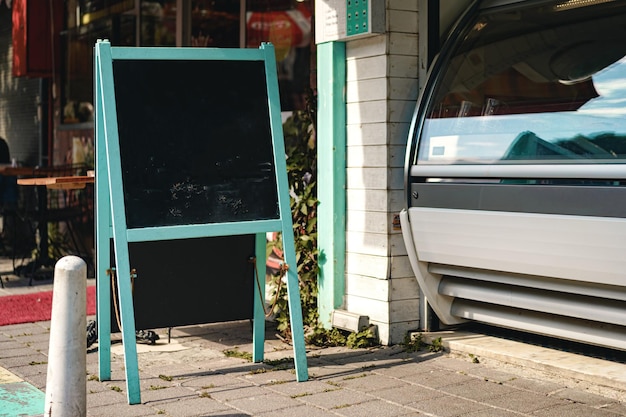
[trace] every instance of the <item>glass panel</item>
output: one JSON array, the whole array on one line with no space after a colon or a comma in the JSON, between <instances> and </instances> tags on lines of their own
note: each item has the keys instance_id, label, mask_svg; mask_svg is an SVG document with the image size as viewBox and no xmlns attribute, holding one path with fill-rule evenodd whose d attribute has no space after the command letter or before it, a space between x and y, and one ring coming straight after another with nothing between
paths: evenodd
<instances>
[{"instance_id":1,"label":"glass panel","mask_svg":"<svg viewBox=\"0 0 626 417\"><path fill-rule=\"evenodd\" d=\"M140 46L176 46L176 0L167 0L153 1L141 0L141 37Z\"/></svg>"},{"instance_id":2,"label":"glass panel","mask_svg":"<svg viewBox=\"0 0 626 417\"><path fill-rule=\"evenodd\" d=\"M191 46L198 47L240 47L240 0L198 0L192 2L191 15Z\"/></svg>"},{"instance_id":3,"label":"glass panel","mask_svg":"<svg viewBox=\"0 0 626 417\"><path fill-rule=\"evenodd\" d=\"M281 107L283 111L302 110L306 107L305 98L310 85L311 33L311 14L312 6L311 1L279 1L249 0L246 12L246 47L256 48L263 42L270 42L274 45L277 61Z\"/></svg>"},{"instance_id":4,"label":"glass panel","mask_svg":"<svg viewBox=\"0 0 626 417\"><path fill-rule=\"evenodd\" d=\"M626 4L622 2L566 2L560 1L522 9L507 8L477 16L446 64L429 106L420 139L418 163L451 164L494 163L585 163L613 163L626 161L626 35Z\"/></svg>"},{"instance_id":5,"label":"glass panel","mask_svg":"<svg viewBox=\"0 0 626 417\"><path fill-rule=\"evenodd\" d=\"M135 17L130 15L118 15L113 17L101 19L89 24L74 28L63 33L63 38L65 66L62 83L63 87L62 96L63 108L62 123L75 123L91 121L93 117L93 51L95 43L98 39L107 39L115 46L135 46Z\"/></svg>"},{"instance_id":6,"label":"glass panel","mask_svg":"<svg viewBox=\"0 0 626 417\"><path fill-rule=\"evenodd\" d=\"M134 8L135 4L134 0L78 0L78 16L81 25L85 25L100 19L124 12L130 11Z\"/></svg>"}]
</instances>

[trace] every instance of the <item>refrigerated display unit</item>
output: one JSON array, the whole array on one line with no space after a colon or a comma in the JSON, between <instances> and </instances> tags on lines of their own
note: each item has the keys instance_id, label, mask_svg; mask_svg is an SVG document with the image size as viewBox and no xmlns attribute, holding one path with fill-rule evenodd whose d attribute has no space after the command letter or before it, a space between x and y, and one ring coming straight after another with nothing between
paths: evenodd
<instances>
[{"instance_id":1,"label":"refrigerated display unit","mask_svg":"<svg viewBox=\"0 0 626 417\"><path fill-rule=\"evenodd\" d=\"M406 208L400 213L402 232L414 273L425 296L441 323L451 325L472 321L622 350L626 349L626 2L606 0L478 1L467 8L454 26L432 64L414 114L408 138L405 169Z\"/></svg>"}]
</instances>

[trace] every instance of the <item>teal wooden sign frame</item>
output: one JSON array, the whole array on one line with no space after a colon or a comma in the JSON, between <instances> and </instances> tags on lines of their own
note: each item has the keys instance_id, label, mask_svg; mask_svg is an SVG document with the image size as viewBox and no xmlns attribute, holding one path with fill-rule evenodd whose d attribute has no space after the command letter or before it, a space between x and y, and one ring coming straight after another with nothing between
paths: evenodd
<instances>
[{"instance_id":1,"label":"teal wooden sign frame","mask_svg":"<svg viewBox=\"0 0 626 417\"><path fill-rule=\"evenodd\" d=\"M99 380L111 380L111 296L112 282L108 275L112 269L110 243L112 238L115 258L115 278L124 355L128 402L133 405L141 402L130 269L128 242L141 242L255 234L256 264L265 265L266 232L282 232L282 237L285 261L289 267L286 277L295 367L297 381L306 381L308 377L297 269L289 196L274 47L268 43L261 45L259 49L177 48L160 48L112 47L107 40L96 42L95 56L96 196L96 239L97 313L99 363ZM181 224L151 227L129 228L127 224L118 121L113 63L117 60L252 61L260 61L264 64L278 202L278 215L276 219L266 219L195 224ZM253 362L262 362L265 340L264 289L264 277L258 277L259 285L254 287L253 326ZM155 84L155 89L164 87Z\"/></svg>"}]
</instances>

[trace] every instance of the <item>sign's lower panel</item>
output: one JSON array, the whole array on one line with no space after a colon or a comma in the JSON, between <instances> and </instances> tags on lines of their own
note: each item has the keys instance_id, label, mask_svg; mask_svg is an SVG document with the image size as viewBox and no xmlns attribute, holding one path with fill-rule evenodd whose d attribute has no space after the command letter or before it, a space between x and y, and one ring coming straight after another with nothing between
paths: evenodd
<instances>
[{"instance_id":1,"label":"sign's lower panel","mask_svg":"<svg viewBox=\"0 0 626 417\"><path fill-rule=\"evenodd\" d=\"M196 324L221 322L252 318L253 308L255 265L252 261L255 252L254 235L241 235L179 240L129 243L129 253L131 269L136 269L136 277L132 285L136 329L143 330ZM117 299L114 291L112 295L112 331L119 331L116 303ZM265 265L260 265L258 269L261 279L265 279ZM114 252L111 250L111 259L114 264Z\"/></svg>"}]
</instances>

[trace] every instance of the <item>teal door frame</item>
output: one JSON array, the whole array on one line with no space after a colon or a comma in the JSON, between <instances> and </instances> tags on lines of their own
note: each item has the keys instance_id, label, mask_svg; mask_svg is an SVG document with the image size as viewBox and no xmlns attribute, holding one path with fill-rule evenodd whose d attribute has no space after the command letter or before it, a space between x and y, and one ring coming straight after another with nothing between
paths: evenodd
<instances>
[{"instance_id":1,"label":"teal door frame","mask_svg":"<svg viewBox=\"0 0 626 417\"><path fill-rule=\"evenodd\" d=\"M320 271L318 277L318 309L320 323L326 328L332 327L332 311L342 306L345 289L345 261L346 241L345 236L346 214L346 102L345 98L346 78L346 46L344 42L325 42L317 45L317 68L318 110L317 114L318 190L318 233L319 263Z\"/></svg>"}]
</instances>

